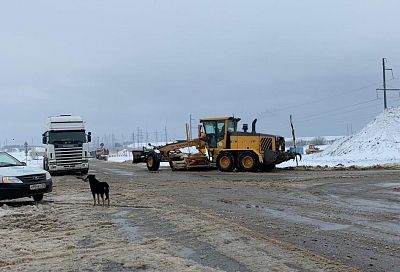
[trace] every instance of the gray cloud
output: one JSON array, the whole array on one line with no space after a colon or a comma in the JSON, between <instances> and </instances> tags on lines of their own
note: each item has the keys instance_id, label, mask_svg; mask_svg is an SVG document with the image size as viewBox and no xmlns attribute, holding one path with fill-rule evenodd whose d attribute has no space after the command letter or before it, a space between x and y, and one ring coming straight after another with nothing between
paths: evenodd
<instances>
[{"instance_id":1,"label":"gray cloud","mask_svg":"<svg viewBox=\"0 0 400 272\"><path fill-rule=\"evenodd\" d=\"M0 12L0 31L2 38L0 45L0 93L2 112L0 119L0 143L12 138L19 142L34 139L38 142L47 116L63 113L79 114L85 118L94 135L115 134L118 138L122 134L127 136L139 127L152 133L162 130L166 124L172 138L184 138L184 124L192 113L194 118L235 114L248 122L259 116L259 129L266 132L290 135L288 116L293 113L298 135L333 135L344 134L348 123L358 130L382 109L382 101L364 102L375 98L381 79L381 58L386 56L395 73L400 74L399 42L398 27L400 20L396 13L400 7L397 1L246 1L94 1L11 1L2 4ZM400 103L397 94L391 94L389 105L396 106ZM400 87L400 80L389 81L394 86Z\"/></svg>"}]
</instances>

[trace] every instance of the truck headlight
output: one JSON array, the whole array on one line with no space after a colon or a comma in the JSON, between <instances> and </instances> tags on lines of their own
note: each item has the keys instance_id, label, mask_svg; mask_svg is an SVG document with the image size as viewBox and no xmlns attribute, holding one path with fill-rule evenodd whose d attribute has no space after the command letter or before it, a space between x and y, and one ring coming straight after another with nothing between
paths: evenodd
<instances>
[{"instance_id":1,"label":"truck headlight","mask_svg":"<svg viewBox=\"0 0 400 272\"><path fill-rule=\"evenodd\" d=\"M51 178L51 176L49 172L46 172L46 180L52 179Z\"/></svg>"},{"instance_id":2,"label":"truck headlight","mask_svg":"<svg viewBox=\"0 0 400 272\"><path fill-rule=\"evenodd\" d=\"M24 183L21 180L16 177L2 177L2 183L10 183L8 184L15 183L13 184L18 183Z\"/></svg>"}]
</instances>

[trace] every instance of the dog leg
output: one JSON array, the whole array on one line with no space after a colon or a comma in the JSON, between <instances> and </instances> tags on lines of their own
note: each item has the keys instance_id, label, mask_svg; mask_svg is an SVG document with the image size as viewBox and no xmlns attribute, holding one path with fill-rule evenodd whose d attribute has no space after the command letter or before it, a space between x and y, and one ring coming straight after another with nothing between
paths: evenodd
<instances>
[{"instance_id":1,"label":"dog leg","mask_svg":"<svg viewBox=\"0 0 400 272\"><path fill-rule=\"evenodd\" d=\"M97 195L98 205L100 205L100 197L98 193Z\"/></svg>"},{"instance_id":2,"label":"dog leg","mask_svg":"<svg viewBox=\"0 0 400 272\"><path fill-rule=\"evenodd\" d=\"M104 194L101 194L102 204L104 207Z\"/></svg>"},{"instance_id":3,"label":"dog leg","mask_svg":"<svg viewBox=\"0 0 400 272\"><path fill-rule=\"evenodd\" d=\"M96 205L96 198L94 192L93 194L94 206Z\"/></svg>"}]
</instances>

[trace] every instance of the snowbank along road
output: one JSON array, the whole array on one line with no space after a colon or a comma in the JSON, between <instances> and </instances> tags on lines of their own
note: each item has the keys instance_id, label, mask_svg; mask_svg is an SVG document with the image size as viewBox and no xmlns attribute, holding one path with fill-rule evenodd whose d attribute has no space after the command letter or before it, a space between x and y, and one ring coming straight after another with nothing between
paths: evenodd
<instances>
[{"instance_id":1,"label":"snowbank along road","mask_svg":"<svg viewBox=\"0 0 400 272\"><path fill-rule=\"evenodd\" d=\"M399 171L391 170L347 171L299 171L277 170L271 173L175 172L166 169L150 174L144 167L125 164L94 162L91 170L100 180L108 182L111 188L111 207L92 206L92 198L88 184L72 176L54 176L55 190L40 204L36 205L29 199L0 202L0 244L1 250L0 271L239 271L399 271L400 263L400 207L399 200L400 194Z\"/></svg>"}]
</instances>

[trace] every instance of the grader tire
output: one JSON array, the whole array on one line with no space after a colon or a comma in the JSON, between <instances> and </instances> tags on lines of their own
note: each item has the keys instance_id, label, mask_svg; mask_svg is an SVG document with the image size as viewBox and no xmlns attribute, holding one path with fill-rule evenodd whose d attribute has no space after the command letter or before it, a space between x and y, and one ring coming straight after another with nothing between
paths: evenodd
<instances>
[{"instance_id":1,"label":"grader tire","mask_svg":"<svg viewBox=\"0 0 400 272\"><path fill-rule=\"evenodd\" d=\"M258 170L259 163L257 155L253 152L249 151L247 151L240 154L238 160L238 169L239 171L248 172L253 172Z\"/></svg>"},{"instance_id":2,"label":"grader tire","mask_svg":"<svg viewBox=\"0 0 400 272\"><path fill-rule=\"evenodd\" d=\"M235 163L234 158L232 154L228 152L221 152L218 156L216 161L218 170L222 172L232 172L235 168Z\"/></svg>"},{"instance_id":3,"label":"grader tire","mask_svg":"<svg viewBox=\"0 0 400 272\"><path fill-rule=\"evenodd\" d=\"M161 160L160 159L158 155L159 154L153 153L148 154L148 155L146 159L146 164L149 171L158 171L159 169Z\"/></svg>"}]
</instances>

